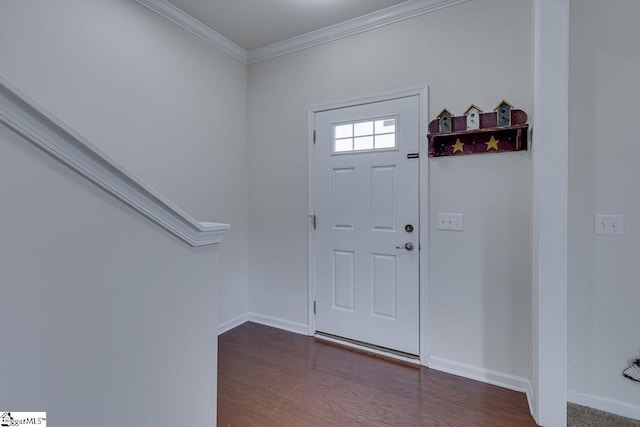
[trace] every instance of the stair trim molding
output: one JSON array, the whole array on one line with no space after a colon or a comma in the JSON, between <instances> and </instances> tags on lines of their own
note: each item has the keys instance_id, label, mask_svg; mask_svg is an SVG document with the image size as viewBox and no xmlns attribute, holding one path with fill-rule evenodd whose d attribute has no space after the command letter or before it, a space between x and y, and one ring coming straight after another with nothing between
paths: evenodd
<instances>
[{"instance_id":1,"label":"stair trim molding","mask_svg":"<svg viewBox=\"0 0 640 427\"><path fill-rule=\"evenodd\" d=\"M171 202L157 191L143 182L132 173L77 132L70 126L38 103L0 72L0 122L78 173L191 246L201 246L221 243L225 231L231 227L227 224L206 222L199 222Z\"/></svg>"}]
</instances>

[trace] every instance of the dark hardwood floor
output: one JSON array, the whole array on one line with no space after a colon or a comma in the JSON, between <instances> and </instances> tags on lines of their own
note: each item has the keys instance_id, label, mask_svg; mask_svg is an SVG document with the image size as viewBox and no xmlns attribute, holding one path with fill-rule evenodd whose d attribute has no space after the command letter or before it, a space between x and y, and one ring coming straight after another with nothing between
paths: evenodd
<instances>
[{"instance_id":1,"label":"dark hardwood floor","mask_svg":"<svg viewBox=\"0 0 640 427\"><path fill-rule=\"evenodd\" d=\"M440 426L535 426L524 394L424 368L411 367L326 344L311 338L252 323L245 324L219 337L218 426Z\"/></svg>"}]
</instances>

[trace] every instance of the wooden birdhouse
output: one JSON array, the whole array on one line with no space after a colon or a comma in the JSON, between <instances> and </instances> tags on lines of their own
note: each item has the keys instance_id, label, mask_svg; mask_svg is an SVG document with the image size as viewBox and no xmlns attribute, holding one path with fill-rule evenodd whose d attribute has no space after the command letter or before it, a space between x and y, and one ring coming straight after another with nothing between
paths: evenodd
<instances>
[{"instance_id":1,"label":"wooden birdhouse","mask_svg":"<svg viewBox=\"0 0 640 427\"><path fill-rule=\"evenodd\" d=\"M462 156L473 154L497 153L526 150L528 134L527 114L522 110L514 108L509 102L504 100L491 112L484 112L472 103L462 116L454 116L445 108L429 123L427 136L429 143L429 157Z\"/></svg>"},{"instance_id":2,"label":"wooden birdhouse","mask_svg":"<svg viewBox=\"0 0 640 427\"><path fill-rule=\"evenodd\" d=\"M482 112L482 110L474 104L471 104L464 113L465 117L466 115L467 130L479 129L480 125L480 115Z\"/></svg>"},{"instance_id":3,"label":"wooden birdhouse","mask_svg":"<svg viewBox=\"0 0 640 427\"><path fill-rule=\"evenodd\" d=\"M503 99L498 106L494 109L497 115L497 127L510 126L511 124L511 111L514 106L505 100Z\"/></svg>"},{"instance_id":4,"label":"wooden birdhouse","mask_svg":"<svg viewBox=\"0 0 640 427\"><path fill-rule=\"evenodd\" d=\"M436 118L439 120L439 129L440 133L447 133L451 132L452 128L452 120L453 114L445 108L443 108Z\"/></svg>"}]
</instances>

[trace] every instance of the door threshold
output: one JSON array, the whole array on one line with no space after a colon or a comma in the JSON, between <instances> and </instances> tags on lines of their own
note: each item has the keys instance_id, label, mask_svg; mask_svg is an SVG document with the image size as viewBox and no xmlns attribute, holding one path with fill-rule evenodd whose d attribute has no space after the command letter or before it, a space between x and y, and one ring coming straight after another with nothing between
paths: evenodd
<instances>
[{"instance_id":1,"label":"door threshold","mask_svg":"<svg viewBox=\"0 0 640 427\"><path fill-rule=\"evenodd\" d=\"M359 341L338 336L322 332L317 332L313 335L315 339L340 346L347 347L367 354L396 362L402 362L413 367L417 367L421 366L419 356L366 343Z\"/></svg>"}]
</instances>

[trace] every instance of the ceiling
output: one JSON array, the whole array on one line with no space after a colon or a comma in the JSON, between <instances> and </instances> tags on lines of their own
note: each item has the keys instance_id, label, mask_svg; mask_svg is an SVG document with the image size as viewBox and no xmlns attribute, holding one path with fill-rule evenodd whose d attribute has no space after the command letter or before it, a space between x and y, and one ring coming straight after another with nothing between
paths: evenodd
<instances>
[{"instance_id":1,"label":"ceiling","mask_svg":"<svg viewBox=\"0 0 640 427\"><path fill-rule=\"evenodd\" d=\"M249 51L339 23L398 4L407 0L169 0L170 3L244 49Z\"/></svg>"}]
</instances>

